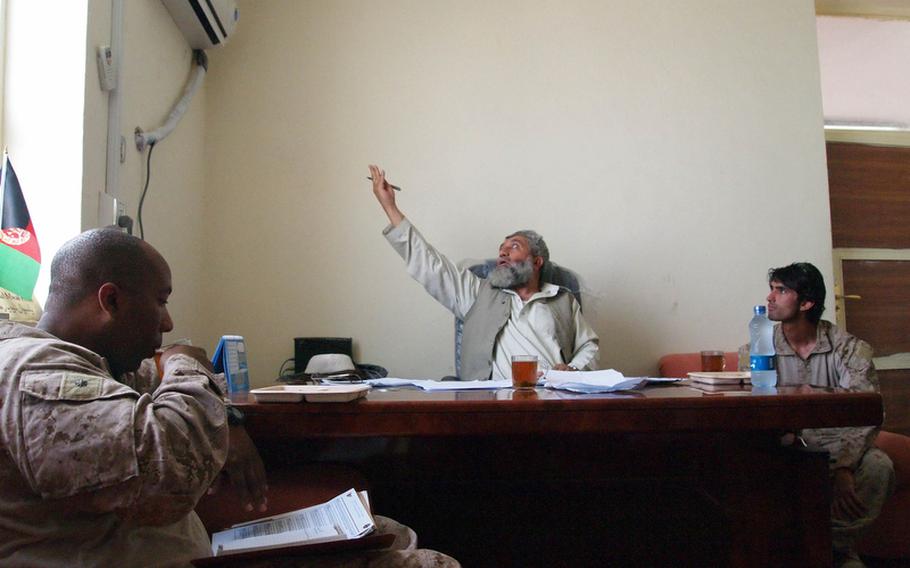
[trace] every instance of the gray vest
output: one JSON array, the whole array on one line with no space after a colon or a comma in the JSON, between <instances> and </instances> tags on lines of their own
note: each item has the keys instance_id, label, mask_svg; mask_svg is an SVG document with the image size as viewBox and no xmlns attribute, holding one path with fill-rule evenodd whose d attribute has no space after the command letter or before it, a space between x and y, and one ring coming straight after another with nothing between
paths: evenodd
<instances>
[{"instance_id":1,"label":"gray vest","mask_svg":"<svg viewBox=\"0 0 910 568\"><path fill-rule=\"evenodd\" d=\"M484 280L475 301L465 317L463 330L461 358L461 380L485 380L491 377L494 351L497 338L510 317L511 307L511 299L509 294L491 286L488 280ZM556 296L534 301L545 302L554 313L557 340L564 362L570 361L575 349L574 342L575 332L572 314L572 295L568 290L561 288Z\"/></svg>"}]
</instances>

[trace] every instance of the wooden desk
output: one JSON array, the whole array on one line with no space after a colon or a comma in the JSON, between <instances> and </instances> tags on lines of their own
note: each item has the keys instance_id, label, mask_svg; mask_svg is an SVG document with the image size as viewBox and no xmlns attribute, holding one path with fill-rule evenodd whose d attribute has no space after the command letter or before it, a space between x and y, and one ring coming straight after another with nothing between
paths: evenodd
<instances>
[{"instance_id":1,"label":"wooden desk","mask_svg":"<svg viewBox=\"0 0 910 568\"><path fill-rule=\"evenodd\" d=\"M247 415L247 429L271 464L318 457L307 453L310 446L343 445L344 439L383 438L369 457L359 460L374 488L377 510L414 526L424 546L440 548L468 565L693 565L770 566L774 565L831 566L827 455L778 447L779 433L803 428L872 425L882 422L882 400L878 394L782 388L774 395L756 395L746 390L711 396L683 385L650 387L630 394L580 395L541 389L530 392L505 390L426 393L410 389L374 389L364 401L339 404L255 404L243 395L233 398Z\"/></svg>"}]
</instances>

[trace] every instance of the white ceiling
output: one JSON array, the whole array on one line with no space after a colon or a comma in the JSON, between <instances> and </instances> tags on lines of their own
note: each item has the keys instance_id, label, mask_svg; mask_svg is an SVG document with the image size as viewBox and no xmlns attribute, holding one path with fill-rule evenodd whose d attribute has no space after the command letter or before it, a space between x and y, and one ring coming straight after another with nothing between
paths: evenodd
<instances>
[{"instance_id":1,"label":"white ceiling","mask_svg":"<svg viewBox=\"0 0 910 568\"><path fill-rule=\"evenodd\" d=\"M881 20L877 19L819 16L817 22L819 56L824 115L827 122L853 121L910 125L910 78L908 56L910 52L910 20Z\"/></svg>"}]
</instances>

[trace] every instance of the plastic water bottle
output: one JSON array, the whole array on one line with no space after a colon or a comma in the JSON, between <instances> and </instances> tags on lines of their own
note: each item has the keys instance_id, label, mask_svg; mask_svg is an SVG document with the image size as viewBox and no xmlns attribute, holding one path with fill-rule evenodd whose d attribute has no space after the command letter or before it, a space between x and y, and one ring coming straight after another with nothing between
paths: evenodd
<instances>
[{"instance_id":1,"label":"plastic water bottle","mask_svg":"<svg viewBox=\"0 0 910 568\"><path fill-rule=\"evenodd\" d=\"M754 310L754 315L749 325L750 333L750 358L751 380L753 388L764 389L769 389L777 386L777 374L775 362L775 353L773 337L773 324L767 317L765 305L755 305Z\"/></svg>"}]
</instances>

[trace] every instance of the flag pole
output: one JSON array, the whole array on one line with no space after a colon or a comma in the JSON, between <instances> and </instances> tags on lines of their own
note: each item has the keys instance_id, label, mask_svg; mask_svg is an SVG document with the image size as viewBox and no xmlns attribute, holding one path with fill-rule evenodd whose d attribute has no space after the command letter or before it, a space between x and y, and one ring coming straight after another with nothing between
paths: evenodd
<instances>
[{"instance_id":1,"label":"flag pole","mask_svg":"<svg viewBox=\"0 0 910 568\"><path fill-rule=\"evenodd\" d=\"M0 166L0 219L2 219L3 211L4 207L3 207L7 174L7 164L9 163L8 152L8 147L4 144L3 155L3 162Z\"/></svg>"}]
</instances>

